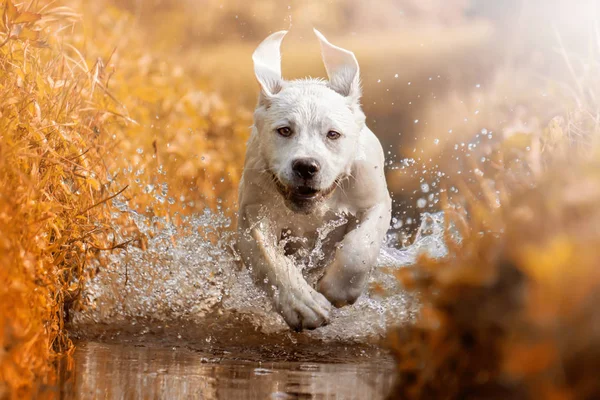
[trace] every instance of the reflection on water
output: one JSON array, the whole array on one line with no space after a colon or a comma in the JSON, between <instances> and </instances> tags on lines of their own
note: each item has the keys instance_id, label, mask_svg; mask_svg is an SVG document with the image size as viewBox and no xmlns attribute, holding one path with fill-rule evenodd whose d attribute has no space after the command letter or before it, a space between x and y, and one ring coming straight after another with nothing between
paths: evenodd
<instances>
[{"instance_id":1,"label":"reflection on water","mask_svg":"<svg viewBox=\"0 0 600 400\"><path fill-rule=\"evenodd\" d=\"M185 347L162 345L120 344L102 343L90 341L79 343L71 367L62 371L61 398L68 399L285 399L305 398L326 399L382 399L393 384L394 366L387 355L376 355L343 363L328 363L327 359L308 361L287 361L253 362L236 360L234 356L224 357L211 356Z\"/></svg>"}]
</instances>

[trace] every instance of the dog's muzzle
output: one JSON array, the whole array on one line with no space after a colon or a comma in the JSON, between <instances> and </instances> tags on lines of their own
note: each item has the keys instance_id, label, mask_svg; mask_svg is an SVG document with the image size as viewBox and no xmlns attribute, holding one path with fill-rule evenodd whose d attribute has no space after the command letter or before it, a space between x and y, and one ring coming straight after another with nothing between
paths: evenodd
<instances>
[{"instance_id":1,"label":"dog's muzzle","mask_svg":"<svg viewBox=\"0 0 600 400\"><path fill-rule=\"evenodd\" d=\"M287 206L294 212L306 213L310 213L316 205L331 195L337 186L338 184L339 178L329 187L324 190L320 190L309 186L302 186L290 187L282 183L274 173L272 176L278 191L284 198Z\"/></svg>"}]
</instances>

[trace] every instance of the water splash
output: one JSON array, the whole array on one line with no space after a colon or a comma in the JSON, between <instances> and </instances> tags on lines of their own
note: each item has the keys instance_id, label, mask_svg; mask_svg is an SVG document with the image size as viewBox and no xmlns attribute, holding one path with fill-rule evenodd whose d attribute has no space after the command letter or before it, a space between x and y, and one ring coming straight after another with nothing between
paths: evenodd
<instances>
[{"instance_id":1,"label":"water splash","mask_svg":"<svg viewBox=\"0 0 600 400\"><path fill-rule=\"evenodd\" d=\"M76 327L92 324L135 324L142 320L150 320L159 323L182 321L199 324L205 323L207 318L224 313L247 316L256 330L266 333L289 332L283 320L274 310L268 297L253 284L250 274L242 265L234 249L235 237L231 229L231 221L222 214L209 211L185 218L177 226L163 218L145 216L129 209L126 202L115 201L115 206L131 220L148 239L145 249L133 246L108 255L104 267L97 263L90 266L90 270L100 271L87 283L82 299L82 307L74 313L73 323ZM383 335L389 325L411 320L419 307L412 296L402 290L390 271L413 263L422 251L436 257L446 255L446 249L443 243L443 212L434 214L424 213L421 226L412 245L402 248L393 247L394 238L390 236L380 253L378 263L371 276L371 282L390 290L393 294L379 296L374 293L363 294L354 305L332 310L330 325L305 333L311 337L324 340L330 339L359 341ZM324 227L321 236L326 236L328 228ZM318 256L311 253L311 259Z\"/></svg>"}]
</instances>

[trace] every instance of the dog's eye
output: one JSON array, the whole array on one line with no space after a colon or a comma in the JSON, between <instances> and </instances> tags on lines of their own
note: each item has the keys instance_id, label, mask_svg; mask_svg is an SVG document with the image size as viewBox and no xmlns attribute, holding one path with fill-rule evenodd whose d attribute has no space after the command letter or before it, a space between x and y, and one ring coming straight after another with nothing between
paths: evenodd
<instances>
[{"instance_id":1,"label":"dog's eye","mask_svg":"<svg viewBox=\"0 0 600 400\"><path fill-rule=\"evenodd\" d=\"M332 130L327 133L327 138L333 140L334 140L338 139L341 135L340 133Z\"/></svg>"},{"instance_id":2,"label":"dog's eye","mask_svg":"<svg viewBox=\"0 0 600 400\"><path fill-rule=\"evenodd\" d=\"M280 135L284 137L288 137L292 135L292 131L291 128L287 127L280 127L282 128L278 128L277 131Z\"/></svg>"}]
</instances>

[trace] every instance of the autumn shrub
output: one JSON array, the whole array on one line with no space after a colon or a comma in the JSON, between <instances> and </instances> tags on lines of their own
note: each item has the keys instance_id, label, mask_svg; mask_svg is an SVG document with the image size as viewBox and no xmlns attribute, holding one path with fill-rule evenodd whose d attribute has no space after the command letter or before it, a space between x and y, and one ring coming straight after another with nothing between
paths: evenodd
<instances>
[{"instance_id":1,"label":"autumn shrub","mask_svg":"<svg viewBox=\"0 0 600 400\"><path fill-rule=\"evenodd\" d=\"M399 378L394 395L400 398L438 398L442 399L475 398L556 398L565 399L596 398L600 391L595 373L600 359L600 338L596 328L600 317L596 307L600 285L599 223L600 167L597 160L578 163L567 171L557 166L547 171L534 187L512 191L502 189L500 205L494 195L486 203L472 196L468 208L471 215L467 222L447 208L447 217L463 239L458 243L448 236L450 255L440 260L421 258L416 265L400 272L398 276L406 285L419 291L423 305L416 325L396 328L389 337L398 361Z\"/></svg>"},{"instance_id":2,"label":"autumn shrub","mask_svg":"<svg viewBox=\"0 0 600 400\"><path fill-rule=\"evenodd\" d=\"M104 113L91 107L99 96L94 93L90 77L75 60L64 54L58 33L61 23L73 23L77 16L69 10L58 6L44 8L41 4L28 9L15 7L11 1L2 3L0 62L0 201L0 325L0 392L21 396L30 386L33 378L49 371L48 361L53 354L69 350L71 344L64 332L64 308L78 293L83 267L89 254L103 245L102 235L105 219L102 204L112 189L105 185L106 176L101 164L102 147L97 140L97 121Z\"/></svg>"},{"instance_id":3,"label":"autumn shrub","mask_svg":"<svg viewBox=\"0 0 600 400\"><path fill-rule=\"evenodd\" d=\"M423 306L415 324L398 327L390 333L390 343L398 363L398 382L390 398L423 399L427 398L454 399L472 398L501 399L583 399L599 397L600 389L595 372L600 364L600 336L597 329L600 317L596 306L600 287L600 252L600 165L598 161L600 132L598 104L594 93L599 93L597 74L587 68L580 76L581 90L573 90L573 97L553 96L555 106L564 106L563 113L551 119L545 127L535 125L508 132L489 147L487 158L473 157L462 178L453 181L459 187L451 200L447 190L440 193L446 220L446 243L450 251L447 257L434 259L423 256L414 265L398 271L397 276L407 287L417 292Z\"/></svg>"},{"instance_id":4,"label":"autumn shrub","mask_svg":"<svg viewBox=\"0 0 600 400\"><path fill-rule=\"evenodd\" d=\"M106 1L36 1L22 5L4 0L0 12L0 234L0 396L23 397L35 390L34 381L53 383L51 359L73 348L65 327L71 305L77 298L85 281L86 262L100 253L124 246L140 235L128 220L112 203L118 194L131 209L146 213L165 215L198 210L208 207L230 209L235 200L250 118L246 110L231 107L210 89L204 79L186 74L186 66L159 51L147 40L134 15Z\"/></svg>"}]
</instances>

